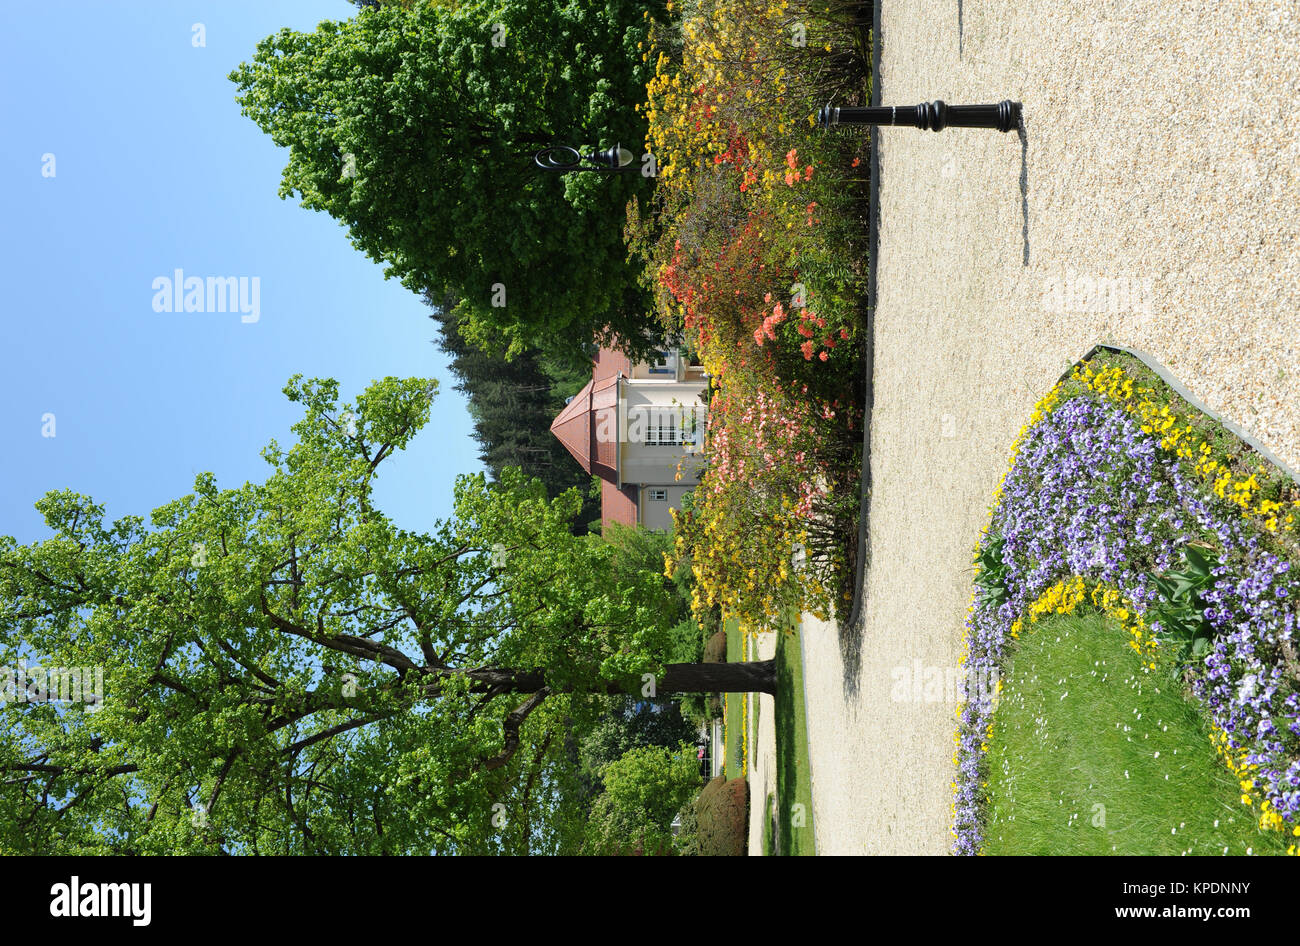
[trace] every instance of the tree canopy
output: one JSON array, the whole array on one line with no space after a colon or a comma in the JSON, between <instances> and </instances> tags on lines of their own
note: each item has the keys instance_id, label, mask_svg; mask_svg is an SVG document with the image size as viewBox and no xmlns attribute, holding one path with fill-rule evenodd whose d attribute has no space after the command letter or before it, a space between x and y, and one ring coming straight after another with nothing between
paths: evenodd
<instances>
[{"instance_id":1,"label":"tree canopy","mask_svg":"<svg viewBox=\"0 0 1300 946\"><path fill-rule=\"evenodd\" d=\"M570 531L581 501L576 489L549 500L541 484L507 468L497 483L475 474L457 481L453 517L426 534L402 530L372 504L372 486L382 466L425 424L436 385L427 379L384 379L341 406L335 382L292 378L284 392L305 411L290 450L272 442L262 453L273 470L264 483L219 490L211 474L197 476L193 492L141 516L105 523L103 508L84 495L51 491L37 504L53 537L27 546L0 536L0 666L101 667L104 699L94 704L0 700L0 849L15 852L444 853L555 852L573 836L571 735L604 707L597 695L644 691L646 676L660 690L775 689L771 664L662 665L674 603L656 573L628 571L609 542Z\"/></svg>"},{"instance_id":2,"label":"tree canopy","mask_svg":"<svg viewBox=\"0 0 1300 946\"><path fill-rule=\"evenodd\" d=\"M702 780L694 752L687 743L674 746L645 745L633 748L603 767L602 774L605 790L596 800L589 821L584 850L596 854L662 854L672 851L671 822L677 813L701 788Z\"/></svg>"},{"instance_id":3,"label":"tree canopy","mask_svg":"<svg viewBox=\"0 0 1300 946\"><path fill-rule=\"evenodd\" d=\"M457 296L464 336L481 347L516 354L528 348L563 349L586 343L599 336L644 352L647 301L625 252L620 226L628 199L652 186L643 174L549 173L534 166L533 153L553 144L604 148L621 142L639 156L647 129L633 106L643 100L647 71L639 49L663 3L634 0L534 2L530 0L470 0L454 5L386 5L365 10L351 20L322 22L312 33L283 30L259 43L253 58L232 72L242 110L289 153L279 194L299 196L304 207L326 211L347 226L353 243L414 291Z\"/></svg>"}]
</instances>

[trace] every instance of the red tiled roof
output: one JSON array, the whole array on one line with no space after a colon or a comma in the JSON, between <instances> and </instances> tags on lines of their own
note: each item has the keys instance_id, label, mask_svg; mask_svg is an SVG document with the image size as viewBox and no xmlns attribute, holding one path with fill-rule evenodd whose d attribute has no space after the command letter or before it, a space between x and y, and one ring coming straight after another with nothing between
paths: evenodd
<instances>
[{"instance_id":1,"label":"red tiled roof","mask_svg":"<svg viewBox=\"0 0 1300 946\"><path fill-rule=\"evenodd\" d=\"M631 376L631 364L626 356L607 348L600 348L593 363L593 378L570 401L551 424L551 431L586 471L602 479L602 522L612 521L632 525L638 523L636 487L626 486L621 490L616 486L618 454L617 407L619 376Z\"/></svg>"},{"instance_id":2,"label":"red tiled roof","mask_svg":"<svg viewBox=\"0 0 1300 946\"><path fill-rule=\"evenodd\" d=\"M607 348L601 347L597 353L593 366L593 380L599 382L617 376L620 372L625 376L631 377L631 366L630 361L625 355Z\"/></svg>"},{"instance_id":3,"label":"red tiled roof","mask_svg":"<svg viewBox=\"0 0 1300 946\"><path fill-rule=\"evenodd\" d=\"M617 419L618 377L612 377L596 381L591 391L591 412L595 458L596 465L605 467L616 481L617 477L618 432ZM592 469L598 475L605 475L598 469Z\"/></svg>"},{"instance_id":4,"label":"red tiled roof","mask_svg":"<svg viewBox=\"0 0 1300 946\"><path fill-rule=\"evenodd\" d=\"M550 429L587 472L612 482L617 482L618 443L617 420L618 374L631 372L627 357L606 349L601 349L594 364L593 379L580 390L553 421Z\"/></svg>"},{"instance_id":5,"label":"red tiled roof","mask_svg":"<svg viewBox=\"0 0 1300 946\"><path fill-rule=\"evenodd\" d=\"M591 395L593 382L589 382L570 401L552 423L550 430L579 462L585 471L591 472L591 452L590 447L593 436L591 425Z\"/></svg>"},{"instance_id":6,"label":"red tiled roof","mask_svg":"<svg viewBox=\"0 0 1300 946\"><path fill-rule=\"evenodd\" d=\"M621 490L608 481L603 481L601 497L602 505L602 525L612 522L617 522L629 526L634 526L638 523L637 491L635 486L627 485Z\"/></svg>"}]
</instances>

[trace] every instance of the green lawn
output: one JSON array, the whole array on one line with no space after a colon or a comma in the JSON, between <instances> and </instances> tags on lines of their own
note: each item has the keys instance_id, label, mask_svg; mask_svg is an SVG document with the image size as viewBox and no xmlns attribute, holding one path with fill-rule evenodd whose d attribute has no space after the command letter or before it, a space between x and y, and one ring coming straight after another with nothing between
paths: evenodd
<instances>
[{"instance_id":1,"label":"green lawn","mask_svg":"<svg viewBox=\"0 0 1300 946\"><path fill-rule=\"evenodd\" d=\"M800 641L801 627L794 619L778 637L776 653L778 683L775 704L777 782L777 807L775 825L771 824L770 807L765 811L764 854L791 855L814 855L815 851L812 814L811 773L808 750Z\"/></svg>"},{"instance_id":2,"label":"green lawn","mask_svg":"<svg viewBox=\"0 0 1300 946\"><path fill-rule=\"evenodd\" d=\"M787 800L787 804L777 805L772 794L762 801L752 797L750 817L764 818L763 851L770 855L814 855L811 788L798 621L793 621L778 637L776 652L778 691L775 701L777 798ZM740 694L729 694L726 702L725 731L726 757L725 773L728 778L744 776L741 767L741 742L743 701ZM726 621L728 662L752 658L754 654L744 654L738 625L735 621ZM760 702L755 705L751 752L758 752L757 734Z\"/></svg>"},{"instance_id":3,"label":"green lawn","mask_svg":"<svg viewBox=\"0 0 1300 946\"><path fill-rule=\"evenodd\" d=\"M724 723L725 741L725 774L728 779L746 775L742 770L742 713L744 702L740 693L726 694ZM744 659L738 621L729 618L724 625L727 642L727 650L726 657L728 662L738 662Z\"/></svg>"},{"instance_id":4,"label":"green lawn","mask_svg":"<svg viewBox=\"0 0 1300 946\"><path fill-rule=\"evenodd\" d=\"M1240 803L1240 786L1213 750L1201 712L1181 693L1181 686L1162 670L1144 673L1120 626L1099 616L1057 616L1043 621L1023 633L1006 678L989 745L989 817L985 854L1046 855L1284 853L1288 838L1281 832L1259 830L1256 810Z\"/></svg>"}]
</instances>

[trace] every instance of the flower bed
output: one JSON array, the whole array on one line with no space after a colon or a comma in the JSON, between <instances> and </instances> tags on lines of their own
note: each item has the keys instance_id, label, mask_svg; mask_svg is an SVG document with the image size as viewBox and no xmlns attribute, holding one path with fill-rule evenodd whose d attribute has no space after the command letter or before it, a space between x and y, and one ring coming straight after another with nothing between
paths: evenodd
<instances>
[{"instance_id":1,"label":"flower bed","mask_svg":"<svg viewBox=\"0 0 1300 946\"><path fill-rule=\"evenodd\" d=\"M658 160L658 183L653 206L630 205L627 235L632 251L642 257L664 331L684 334L712 378L707 467L693 501L676 520L677 554L698 575L701 610L719 607L751 628L771 627L784 607L828 613L843 604L855 543L861 452L861 343L866 266L864 137L826 136L811 119L836 85L863 99L866 92L866 43L861 14L870 4L843 3L832 12L792 0L706 0L691 4L669 27L655 27L646 57L656 68L647 90L648 149ZM799 545L808 549L809 568L796 574L790 559Z\"/></svg>"},{"instance_id":2,"label":"flower bed","mask_svg":"<svg viewBox=\"0 0 1300 946\"><path fill-rule=\"evenodd\" d=\"M967 621L966 663L972 679L992 679L1001 669L1021 629L1042 615L1088 608L1112 615L1128 628L1148 674L1171 672L1203 709L1212 726L1216 746L1241 783L1243 805L1250 806L1261 826L1300 834L1300 663L1296 659L1300 574L1296 569L1300 491L1212 421L1187 407L1132 358L1108 356L1081 367L1044 397L1013 447L1010 469L994 498L989 524L976 548L977 590ZM954 815L954 852L973 855L982 849L987 740L995 723L995 694L975 695L959 708Z\"/></svg>"}]
</instances>

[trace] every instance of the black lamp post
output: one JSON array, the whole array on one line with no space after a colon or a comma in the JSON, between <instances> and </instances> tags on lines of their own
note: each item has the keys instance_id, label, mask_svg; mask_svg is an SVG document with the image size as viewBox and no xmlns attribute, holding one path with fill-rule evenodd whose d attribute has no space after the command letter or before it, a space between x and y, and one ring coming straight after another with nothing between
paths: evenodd
<instances>
[{"instance_id":1,"label":"black lamp post","mask_svg":"<svg viewBox=\"0 0 1300 946\"><path fill-rule=\"evenodd\" d=\"M819 113L819 122L826 131L840 125L863 125L908 126L936 131L949 127L987 128L1007 132L1019 126L1021 103L1008 100L993 104L947 106L943 101L938 100L913 106L839 107L825 106Z\"/></svg>"},{"instance_id":2,"label":"black lamp post","mask_svg":"<svg viewBox=\"0 0 1300 946\"><path fill-rule=\"evenodd\" d=\"M602 151L593 150L584 155L571 146L552 146L535 153L535 163L544 170L559 172L590 171L613 173L638 169L632 165L636 157L619 143Z\"/></svg>"}]
</instances>

